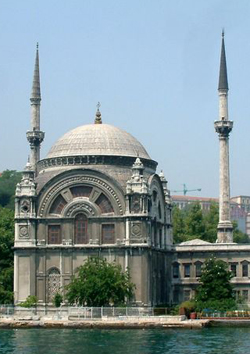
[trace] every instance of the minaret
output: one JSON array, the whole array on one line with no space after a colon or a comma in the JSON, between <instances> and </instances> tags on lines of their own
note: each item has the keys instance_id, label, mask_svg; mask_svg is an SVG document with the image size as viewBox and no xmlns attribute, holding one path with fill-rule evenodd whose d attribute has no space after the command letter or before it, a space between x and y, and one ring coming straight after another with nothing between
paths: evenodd
<instances>
[{"instance_id":1,"label":"minaret","mask_svg":"<svg viewBox=\"0 0 250 354\"><path fill-rule=\"evenodd\" d=\"M37 45L35 64L32 90L30 99L31 103L31 130L26 133L27 139L30 144L30 163L33 170L37 175L37 163L40 159L40 146L44 138L44 132L40 131L40 110L41 96L40 87L39 64L39 58L38 43Z\"/></svg>"},{"instance_id":2,"label":"minaret","mask_svg":"<svg viewBox=\"0 0 250 354\"><path fill-rule=\"evenodd\" d=\"M233 122L228 119L228 89L227 71L225 50L224 37L224 30L222 33L222 41L220 65L219 83L218 87L219 99L219 120L214 122L215 130L219 134L220 162L220 185L219 208L219 221L217 229L217 243L233 243L233 227L230 218L230 188L229 165L229 135L233 127Z\"/></svg>"}]
</instances>

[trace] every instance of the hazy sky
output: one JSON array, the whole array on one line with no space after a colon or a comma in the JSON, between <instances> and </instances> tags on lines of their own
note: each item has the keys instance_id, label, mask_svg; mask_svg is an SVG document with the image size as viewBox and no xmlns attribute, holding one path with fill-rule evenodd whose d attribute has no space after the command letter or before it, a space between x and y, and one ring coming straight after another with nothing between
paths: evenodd
<instances>
[{"instance_id":1,"label":"hazy sky","mask_svg":"<svg viewBox=\"0 0 250 354\"><path fill-rule=\"evenodd\" d=\"M0 66L0 171L8 168L20 170L25 166L29 152L29 146L25 135L30 126L30 97L34 65L36 42L40 45L40 67L42 98L41 117L41 128L46 134L41 153L43 158L55 141L66 132L80 125L93 123L97 102L100 101L103 122L117 126L131 133L144 145L152 159L159 161L158 172L163 169L171 190L181 189L184 182L189 189L202 188L201 192L189 194L216 197L218 193L219 156L217 135L214 131L213 122L218 118L218 99L217 90L222 27L224 27L229 83L229 118L235 122L230 138L231 195L250 194L250 166L249 162L250 142L249 136L250 130L250 0L70 0L45 0L41 1L27 0L0 0L0 41L1 45Z\"/></svg>"}]
</instances>

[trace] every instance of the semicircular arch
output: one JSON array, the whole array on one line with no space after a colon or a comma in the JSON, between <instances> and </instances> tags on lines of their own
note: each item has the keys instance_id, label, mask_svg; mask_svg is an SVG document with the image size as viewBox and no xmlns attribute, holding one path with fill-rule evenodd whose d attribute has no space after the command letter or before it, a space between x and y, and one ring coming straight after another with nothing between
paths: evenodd
<instances>
[{"instance_id":1,"label":"semicircular arch","mask_svg":"<svg viewBox=\"0 0 250 354\"><path fill-rule=\"evenodd\" d=\"M39 196L39 201L38 216L43 217L49 214L54 202L56 201L56 198L60 198L64 200L60 205L61 210L58 214L64 214L63 209L76 198L84 204L88 201L93 205L99 203L98 207L104 206L104 213L112 212L116 215L123 215L125 208L125 202L122 190L116 184L110 177L96 171L90 170L77 170L75 171L65 172L57 176L53 180L54 183L49 182L47 188L43 188ZM74 195L73 188L80 187L84 187L92 190L88 196ZM109 204L110 204L110 208L108 209Z\"/></svg>"}]
</instances>

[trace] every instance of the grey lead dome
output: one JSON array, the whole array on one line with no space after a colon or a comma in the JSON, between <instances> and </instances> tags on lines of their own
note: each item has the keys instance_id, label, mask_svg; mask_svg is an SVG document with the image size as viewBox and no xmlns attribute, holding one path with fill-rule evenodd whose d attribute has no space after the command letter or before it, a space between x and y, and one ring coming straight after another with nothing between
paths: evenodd
<instances>
[{"instance_id":1,"label":"grey lead dome","mask_svg":"<svg viewBox=\"0 0 250 354\"><path fill-rule=\"evenodd\" d=\"M105 124L91 124L78 127L68 132L64 135L53 145L46 158L51 158L67 156L87 155L120 156L139 157L147 159L151 159L147 152L140 142L129 133L111 125Z\"/></svg>"}]
</instances>

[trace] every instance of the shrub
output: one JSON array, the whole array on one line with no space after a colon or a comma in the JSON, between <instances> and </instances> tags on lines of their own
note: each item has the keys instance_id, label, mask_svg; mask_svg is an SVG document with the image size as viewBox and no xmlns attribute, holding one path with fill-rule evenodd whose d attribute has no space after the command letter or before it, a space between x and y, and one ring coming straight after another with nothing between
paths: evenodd
<instances>
[{"instance_id":1,"label":"shrub","mask_svg":"<svg viewBox=\"0 0 250 354\"><path fill-rule=\"evenodd\" d=\"M55 307L60 307L62 302L63 302L63 297L60 293L56 293L53 299L53 303Z\"/></svg>"},{"instance_id":2,"label":"shrub","mask_svg":"<svg viewBox=\"0 0 250 354\"><path fill-rule=\"evenodd\" d=\"M37 301L38 301L37 297L33 295L29 295L31 296L28 296L26 300L20 304L19 305L19 306L27 308L35 307L37 305Z\"/></svg>"}]
</instances>

